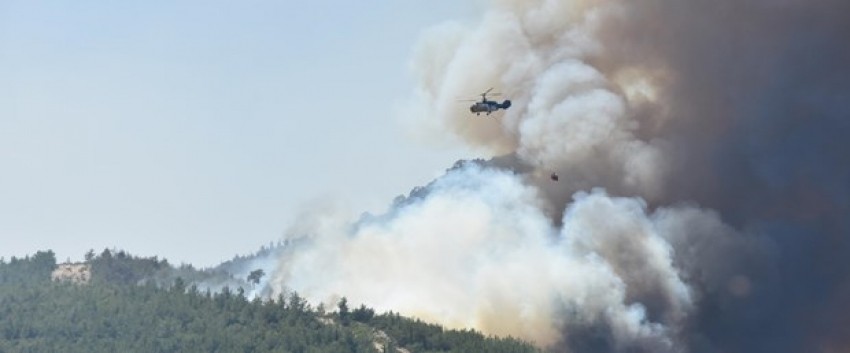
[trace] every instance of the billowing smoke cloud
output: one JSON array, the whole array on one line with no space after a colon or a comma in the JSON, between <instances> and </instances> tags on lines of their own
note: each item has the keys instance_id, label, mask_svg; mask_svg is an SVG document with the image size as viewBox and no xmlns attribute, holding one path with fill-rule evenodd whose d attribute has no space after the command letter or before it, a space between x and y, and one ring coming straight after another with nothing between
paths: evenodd
<instances>
[{"instance_id":1,"label":"billowing smoke cloud","mask_svg":"<svg viewBox=\"0 0 850 353\"><path fill-rule=\"evenodd\" d=\"M454 327L477 328L487 333L522 337L559 352L838 352L850 350L850 326L843 313L850 303L850 138L850 2L842 0L619 0L494 0L477 24L444 24L423 36L413 64L420 81L418 119L437 136L451 134L500 158L459 164L437 180L397 201L386 214L354 220L334 214L315 215L297 233L309 235L279 261L271 282L277 291L296 290L315 301L332 302L341 296L384 310L395 310ZM510 110L486 118L473 116L455 100L494 86L514 102ZM549 172L558 172L561 181L548 180Z\"/></svg>"}]
</instances>

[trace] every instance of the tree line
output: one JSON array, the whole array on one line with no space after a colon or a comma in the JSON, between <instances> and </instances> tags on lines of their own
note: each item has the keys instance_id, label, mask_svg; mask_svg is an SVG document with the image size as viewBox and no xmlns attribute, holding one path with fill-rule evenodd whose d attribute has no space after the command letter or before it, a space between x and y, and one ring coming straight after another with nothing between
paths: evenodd
<instances>
[{"instance_id":1,"label":"tree line","mask_svg":"<svg viewBox=\"0 0 850 353\"><path fill-rule=\"evenodd\" d=\"M0 261L0 352L288 352L295 353L398 352L403 348L410 352L538 352L531 344L510 338L488 337L471 330L450 330L391 312L378 314L364 305L350 308L347 299L342 298L334 308L314 307L295 292L269 300L248 299L243 289L226 287L218 292L202 291L190 280L178 277L166 286L144 279L172 267L163 259L134 257L122 252L107 251L98 255L86 255L92 269L92 280L89 285L50 281L50 274L57 264L52 251L43 251L27 257Z\"/></svg>"}]
</instances>

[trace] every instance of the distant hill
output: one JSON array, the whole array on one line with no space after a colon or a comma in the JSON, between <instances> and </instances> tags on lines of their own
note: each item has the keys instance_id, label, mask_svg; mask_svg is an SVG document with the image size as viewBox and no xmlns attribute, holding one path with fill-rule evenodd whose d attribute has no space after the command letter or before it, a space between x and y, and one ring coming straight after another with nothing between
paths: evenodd
<instances>
[{"instance_id":1,"label":"distant hill","mask_svg":"<svg viewBox=\"0 0 850 353\"><path fill-rule=\"evenodd\" d=\"M242 279L235 276L250 271L252 260L269 257L267 251L280 251L279 247L262 248L259 255L236 258L212 269L198 270L188 266L173 267L164 259L135 257L123 251L106 250L97 255L91 252L85 256L91 277L88 282L51 280L51 274L57 267L54 253L50 251L39 252L34 255L0 262L0 352L294 352L311 353L334 352L539 352L530 344L509 338L486 337L471 330L448 330L394 313L378 313L364 306L352 307L344 297L334 308L313 307L296 293L272 300L249 299L242 287L223 286L220 291L201 290L197 284L203 282L248 283L249 278Z\"/></svg>"}]
</instances>

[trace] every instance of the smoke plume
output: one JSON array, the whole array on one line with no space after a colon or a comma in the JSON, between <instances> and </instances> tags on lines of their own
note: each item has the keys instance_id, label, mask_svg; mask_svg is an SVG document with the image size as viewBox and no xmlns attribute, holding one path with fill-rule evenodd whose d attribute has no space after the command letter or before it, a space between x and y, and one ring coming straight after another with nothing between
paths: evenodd
<instances>
[{"instance_id":1,"label":"smoke plume","mask_svg":"<svg viewBox=\"0 0 850 353\"><path fill-rule=\"evenodd\" d=\"M415 53L414 66L419 82L416 116L436 136L450 134L497 157L487 161L461 162L435 181L396 201L385 214L354 219L330 212L313 214L299 227L297 249L280 258L270 283L276 291L295 290L314 301L333 302L341 296L380 309L397 311L450 326L524 338L557 352L840 352L850 350L850 326L843 313L850 305L850 152L850 2L842 0L560 0L493 0L475 24L444 24L425 33ZM458 97L473 95L494 86L514 102L511 108L488 117L470 115L466 105L455 102Z\"/></svg>"}]
</instances>

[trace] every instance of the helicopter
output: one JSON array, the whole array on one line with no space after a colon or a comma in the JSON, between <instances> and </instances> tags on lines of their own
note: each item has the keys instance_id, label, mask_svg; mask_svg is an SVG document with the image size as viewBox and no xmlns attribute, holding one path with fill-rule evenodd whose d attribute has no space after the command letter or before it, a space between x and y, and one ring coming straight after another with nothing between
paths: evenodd
<instances>
[{"instance_id":1,"label":"helicopter","mask_svg":"<svg viewBox=\"0 0 850 353\"><path fill-rule=\"evenodd\" d=\"M493 90L492 86L491 88L480 94L482 100L463 100L466 101L472 101L476 102L470 106L470 112L480 115L480 113L484 112L488 115L500 109L508 109L511 105L511 100L505 100L501 103L495 101L487 100L487 95L489 94L492 96L499 96L501 93L489 93Z\"/></svg>"}]
</instances>

